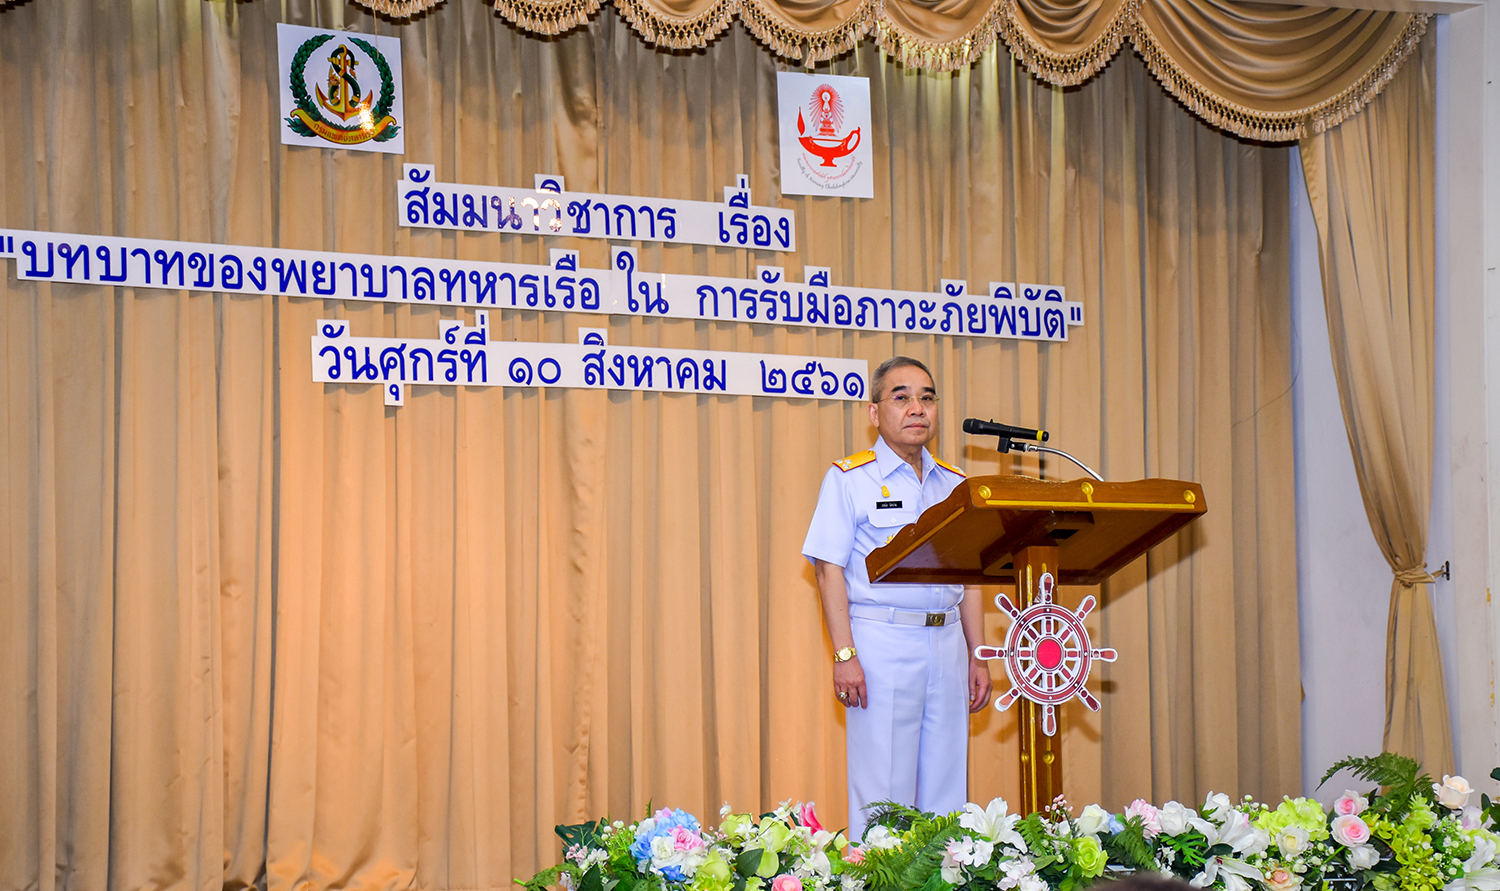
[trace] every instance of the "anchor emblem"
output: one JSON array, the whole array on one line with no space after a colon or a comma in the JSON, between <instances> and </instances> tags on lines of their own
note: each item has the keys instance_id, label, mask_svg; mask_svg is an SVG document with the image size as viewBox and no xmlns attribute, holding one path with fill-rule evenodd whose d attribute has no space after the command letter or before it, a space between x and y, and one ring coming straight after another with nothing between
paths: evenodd
<instances>
[{"instance_id":1,"label":"anchor emblem","mask_svg":"<svg viewBox=\"0 0 1500 891\"><path fill-rule=\"evenodd\" d=\"M356 75L358 60L346 45L340 45L329 57L329 69L327 79L329 91L326 95L321 87L315 89L321 106L345 122L355 117L369 114L375 95L373 91L361 100L360 87Z\"/></svg>"},{"instance_id":2,"label":"anchor emblem","mask_svg":"<svg viewBox=\"0 0 1500 891\"><path fill-rule=\"evenodd\" d=\"M799 136L798 143L809 153L821 159L820 167L836 167L835 160L850 154L860 145L861 131L857 128L841 138L838 133L843 117L843 102L837 91L825 83L814 91L808 106L816 129L816 135L807 135L807 126L801 109L799 109L797 123Z\"/></svg>"},{"instance_id":3,"label":"anchor emblem","mask_svg":"<svg viewBox=\"0 0 1500 891\"><path fill-rule=\"evenodd\" d=\"M394 113L399 85L390 64L375 43L352 35L324 32L308 38L297 47L286 73L293 105L284 121L289 132L299 137L316 137L338 146L350 147L369 142L382 143L396 138L402 129ZM327 60L327 77L320 78L309 71L309 66L319 66L318 58ZM364 66L366 86L373 79L372 89L366 94L357 75ZM335 48L325 56L320 53L329 45Z\"/></svg>"}]
</instances>

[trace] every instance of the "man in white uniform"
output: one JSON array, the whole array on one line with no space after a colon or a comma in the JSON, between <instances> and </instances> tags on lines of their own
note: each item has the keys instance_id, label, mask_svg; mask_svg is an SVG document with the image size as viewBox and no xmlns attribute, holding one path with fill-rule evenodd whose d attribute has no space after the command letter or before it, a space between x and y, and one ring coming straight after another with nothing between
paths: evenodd
<instances>
[{"instance_id":1,"label":"man in white uniform","mask_svg":"<svg viewBox=\"0 0 1500 891\"><path fill-rule=\"evenodd\" d=\"M872 377L869 415L879 434L875 447L835 462L825 477L802 553L814 564L826 625L834 648L833 693L846 708L850 835L861 839L866 825L865 805L887 799L943 814L957 809L966 802L968 713L983 709L992 691L988 664L972 657L973 648L983 642L982 603L978 590L956 585L871 584L864 559L932 505L942 501L965 477L958 469L935 459L925 448L937 435L937 396L930 372L917 360L897 356L881 364Z\"/></svg>"}]
</instances>

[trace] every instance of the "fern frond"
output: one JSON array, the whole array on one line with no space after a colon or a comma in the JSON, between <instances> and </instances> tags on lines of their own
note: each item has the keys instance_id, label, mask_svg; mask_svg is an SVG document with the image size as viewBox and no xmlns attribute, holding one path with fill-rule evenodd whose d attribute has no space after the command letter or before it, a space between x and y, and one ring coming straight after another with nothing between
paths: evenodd
<instances>
[{"instance_id":1,"label":"fern frond","mask_svg":"<svg viewBox=\"0 0 1500 891\"><path fill-rule=\"evenodd\" d=\"M1145 870L1153 868L1155 859L1150 844L1145 840L1143 827L1139 817L1133 817L1126 821L1124 828L1119 832L1112 835L1100 835L1103 845L1111 860L1137 870Z\"/></svg>"},{"instance_id":2,"label":"fern frond","mask_svg":"<svg viewBox=\"0 0 1500 891\"><path fill-rule=\"evenodd\" d=\"M1348 769L1358 778L1378 784L1386 790L1371 805L1377 810L1402 816L1409 808L1413 797L1420 793L1426 794L1432 782L1431 777L1421 772L1421 764L1409 757L1387 752L1371 757L1350 756L1335 762L1320 780L1319 787L1339 771Z\"/></svg>"},{"instance_id":3,"label":"fern frond","mask_svg":"<svg viewBox=\"0 0 1500 891\"><path fill-rule=\"evenodd\" d=\"M873 848L866 849L863 862L857 864L845 862L846 873L864 882L867 891L899 891L900 874L909 861L909 854L902 848L883 849Z\"/></svg>"},{"instance_id":4,"label":"fern frond","mask_svg":"<svg viewBox=\"0 0 1500 891\"><path fill-rule=\"evenodd\" d=\"M956 815L932 816L923 814L914 824L906 842L914 850L914 855L899 879L903 888L933 891L924 887L932 876L937 874L945 855L948 842L962 831Z\"/></svg>"},{"instance_id":5,"label":"fern frond","mask_svg":"<svg viewBox=\"0 0 1500 891\"><path fill-rule=\"evenodd\" d=\"M515 880L516 884L520 885L528 891L545 891L558 883L562 874L567 871L567 866L557 865L540 871L527 881Z\"/></svg>"},{"instance_id":6,"label":"fern frond","mask_svg":"<svg viewBox=\"0 0 1500 891\"><path fill-rule=\"evenodd\" d=\"M909 830L915 822L923 816L923 812L909 806L890 800L881 800L866 806L867 822L867 831L869 826L880 825L885 826L893 832L903 833Z\"/></svg>"},{"instance_id":7,"label":"fern frond","mask_svg":"<svg viewBox=\"0 0 1500 891\"><path fill-rule=\"evenodd\" d=\"M1017 823L1015 828L1025 841L1028 850L1039 871L1055 861L1055 847L1048 833L1044 820L1039 813L1032 813Z\"/></svg>"}]
</instances>

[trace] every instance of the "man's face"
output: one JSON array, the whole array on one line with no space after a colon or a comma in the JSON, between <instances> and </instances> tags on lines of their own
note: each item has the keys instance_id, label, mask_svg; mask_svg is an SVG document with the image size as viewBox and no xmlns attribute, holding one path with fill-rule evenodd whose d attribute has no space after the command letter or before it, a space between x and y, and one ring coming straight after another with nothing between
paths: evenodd
<instances>
[{"instance_id":1,"label":"man's face","mask_svg":"<svg viewBox=\"0 0 1500 891\"><path fill-rule=\"evenodd\" d=\"M936 396L932 379L919 368L904 365L889 372L884 379L880 402L869 405L871 421L888 444L919 447L927 445L935 436L937 431L937 415L935 409L922 403L921 396Z\"/></svg>"}]
</instances>

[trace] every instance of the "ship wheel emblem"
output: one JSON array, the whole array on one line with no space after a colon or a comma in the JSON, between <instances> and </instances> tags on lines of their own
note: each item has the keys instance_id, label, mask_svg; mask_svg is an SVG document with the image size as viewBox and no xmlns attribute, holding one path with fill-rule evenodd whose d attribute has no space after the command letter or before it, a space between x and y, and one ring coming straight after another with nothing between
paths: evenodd
<instances>
[{"instance_id":1,"label":"ship wheel emblem","mask_svg":"<svg viewBox=\"0 0 1500 891\"><path fill-rule=\"evenodd\" d=\"M1044 734L1052 737L1056 732L1056 706L1076 697L1094 712L1100 710L1100 702L1085 687L1094 661L1114 662L1118 655L1113 648L1093 648L1084 621L1097 602L1093 596L1085 596L1075 613L1053 602L1055 582L1051 572L1041 574L1037 599L1025 609L1018 609L1005 594L996 595L995 602L1012 620L1002 647L978 646L974 652L979 660L1003 659L1013 687L995 701L996 710L1006 710L1020 697L1042 705Z\"/></svg>"}]
</instances>

